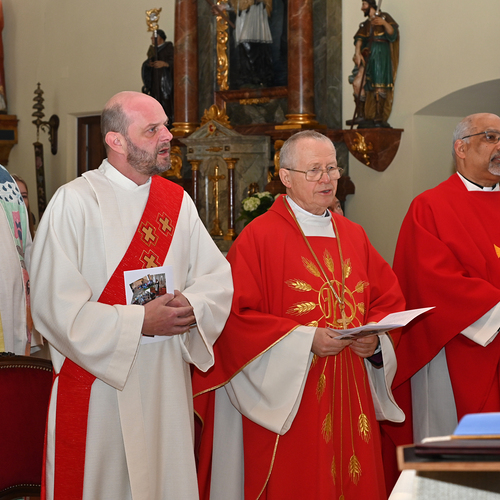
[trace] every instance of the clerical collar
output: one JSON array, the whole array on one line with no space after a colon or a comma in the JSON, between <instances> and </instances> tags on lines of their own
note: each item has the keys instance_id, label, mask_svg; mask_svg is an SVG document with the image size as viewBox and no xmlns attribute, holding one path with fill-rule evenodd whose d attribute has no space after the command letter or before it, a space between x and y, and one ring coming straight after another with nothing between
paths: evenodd
<instances>
[{"instance_id":1,"label":"clerical collar","mask_svg":"<svg viewBox=\"0 0 500 500\"><path fill-rule=\"evenodd\" d=\"M331 217L330 211L326 209L324 213L320 215L313 214L307 211L294 202L294 200L287 195L287 197L286 198L290 205L294 211L295 212L299 211L300 212L311 217L322 218L327 217Z\"/></svg>"},{"instance_id":2,"label":"clerical collar","mask_svg":"<svg viewBox=\"0 0 500 500\"><path fill-rule=\"evenodd\" d=\"M466 187L468 191L483 191L485 192L498 191L500 190L499 183L498 183L491 187L488 187L482 186L468 179L460 173L458 171L457 173Z\"/></svg>"}]
</instances>

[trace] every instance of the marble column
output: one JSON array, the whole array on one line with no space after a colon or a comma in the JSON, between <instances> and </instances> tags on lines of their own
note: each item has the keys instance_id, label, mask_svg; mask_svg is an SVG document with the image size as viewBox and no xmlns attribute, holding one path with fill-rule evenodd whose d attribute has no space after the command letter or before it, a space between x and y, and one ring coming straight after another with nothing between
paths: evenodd
<instances>
[{"instance_id":1,"label":"marble column","mask_svg":"<svg viewBox=\"0 0 500 500\"><path fill-rule=\"evenodd\" d=\"M319 126L314 113L314 53L313 0L289 0L288 9L288 111L284 124L275 128L315 128Z\"/></svg>"},{"instance_id":2,"label":"marble column","mask_svg":"<svg viewBox=\"0 0 500 500\"><path fill-rule=\"evenodd\" d=\"M174 136L183 136L188 135L198 127L199 114L198 107L198 67L197 0L176 0L175 7L174 75L174 120L172 132Z\"/></svg>"}]
</instances>

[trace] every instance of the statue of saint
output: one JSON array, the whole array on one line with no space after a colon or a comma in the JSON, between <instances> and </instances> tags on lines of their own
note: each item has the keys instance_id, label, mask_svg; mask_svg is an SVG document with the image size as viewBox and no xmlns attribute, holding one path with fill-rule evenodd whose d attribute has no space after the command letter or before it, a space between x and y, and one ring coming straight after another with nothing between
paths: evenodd
<instances>
[{"instance_id":1,"label":"statue of saint","mask_svg":"<svg viewBox=\"0 0 500 500\"><path fill-rule=\"evenodd\" d=\"M361 10L368 19L362 23L354 36L355 52L353 59L355 67L348 80L353 86L356 110L354 119L347 122L348 125L358 124L358 128L381 127L390 127L388 120L392 109L394 88L399 60L399 26L390 15L378 10L375 0L367 0L362 2Z\"/></svg>"},{"instance_id":2,"label":"statue of saint","mask_svg":"<svg viewBox=\"0 0 500 500\"><path fill-rule=\"evenodd\" d=\"M142 66L142 77L143 83L142 92L152 96L160 102L166 113L169 119L169 126L171 126L174 120L173 97L173 73L174 47L172 42L166 40L166 35L163 30L157 29L157 41L153 33L151 40L152 43L147 52L147 59Z\"/></svg>"}]
</instances>

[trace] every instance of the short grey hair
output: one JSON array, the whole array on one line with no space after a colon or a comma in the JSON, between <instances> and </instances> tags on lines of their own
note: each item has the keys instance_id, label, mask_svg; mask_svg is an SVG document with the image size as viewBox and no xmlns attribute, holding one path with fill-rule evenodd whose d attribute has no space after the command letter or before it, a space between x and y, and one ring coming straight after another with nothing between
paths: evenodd
<instances>
[{"instance_id":1,"label":"short grey hair","mask_svg":"<svg viewBox=\"0 0 500 500\"><path fill-rule=\"evenodd\" d=\"M326 136L314 130L307 130L296 133L287 139L280 150L280 168L294 168L295 164L295 151L298 141L305 139L312 139L323 142L326 142L333 146L334 146L331 140Z\"/></svg>"},{"instance_id":2,"label":"short grey hair","mask_svg":"<svg viewBox=\"0 0 500 500\"><path fill-rule=\"evenodd\" d=\"M464 137L472 134L475 129L473 123L472 116L468 116L462 120L456 127L453 135L452 150L452 157L455 164L456 164L456 155L454 147L456 141L460 140ZM469 142L469 138L465 139L462 140L467 143Z\"/></svg>"},{"instance_id":3,"label":"short grey hair","mask_svg":"<svg viewBox=\"0 0 500 500\"><path fill-rule=\"evenodd\" d=\"M129 117L124 110L121 103L114 103L104 109L101 116L101 131L106 150L108 149L105 139L108 132L115 132L119 133L125 137L128 137L128 131L131 121Z\"/></svg>"}]
</instances>

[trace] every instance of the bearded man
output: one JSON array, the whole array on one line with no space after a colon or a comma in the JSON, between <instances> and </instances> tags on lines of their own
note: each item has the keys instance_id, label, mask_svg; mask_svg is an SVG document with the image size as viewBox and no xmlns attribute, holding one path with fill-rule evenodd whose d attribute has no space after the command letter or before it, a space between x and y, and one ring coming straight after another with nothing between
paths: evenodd
<instances>
[{"instance_id":1,"label":"bearded man","mask_svg":"<svg viewBox=\"0 0 500 500\"><path fill-rule=\"evenodd\" d=\"M468 116L459 123L454 133L452 154L458 171L436 187L417 196L411 205L402 225L395 253L394 266L409 308L436 306L434 310L405 328L396 352L399 368L394 384L395 395L404 408L408 418L402 430L390 425L384 426L397 445L421 441L426 437L452 434L460 418L469 413L500 411L500 288L500 117L493 114L481 113Z\"/></svg>"},{"instance_id":2,"label":"bearded man","mask_svg":"<svg viewBox=\"0 0 500 500\"><path fill-rule=\"evenodd\" d=\"M110 98L102 114L101 126L108 157L96 171L89 172L59 189L51 201L40 223L34 245L31 271L34 285L32 289L34 322L37 328L49 342L55 374L48 421L44 495L50 499L198 499L193 443L193 421L190 364L205 372L214 362L212 346L224 326L232 296L232 283L229 266L205 229L189 196L178 186L156 175L169 169L171 135L167 128L168 119L160 103L151 97L137 92L122 92ZM144 305L128 305L126 301L124 271L161 266L173 265L174 294L167 293Z\"/></svg>"}]
</instances>

